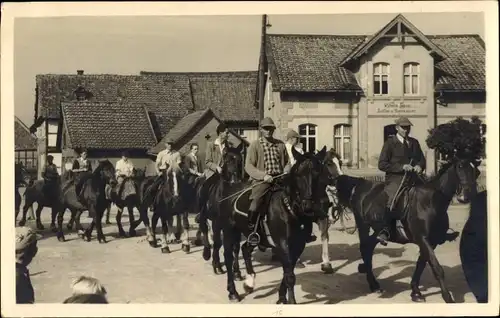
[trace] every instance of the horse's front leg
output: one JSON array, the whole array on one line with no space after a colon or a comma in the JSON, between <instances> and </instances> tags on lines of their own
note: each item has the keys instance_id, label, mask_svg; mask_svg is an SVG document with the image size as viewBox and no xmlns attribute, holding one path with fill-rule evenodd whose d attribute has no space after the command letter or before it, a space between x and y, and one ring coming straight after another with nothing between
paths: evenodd
<instances>
[{"instance_id":1,"label":"horse's front leg","mask_svg":"<svg viewBox=\"0 0 500 318\"><path fill-rule=\"evenodd\" d=\"M111 204L113 203L109 202L106 209L106 219L105 223L107 224L111 224L110 219Z\"/></svg>"},{"instance_id":2,"label":"horse's front leg","mask_svg":"<svg viewBox=\"0 0 500 318\"><path fill-rule=\"evenodd\" d=\"M233 244L233 252L234 258L233 267L234 279L238 281L242 281L243 279L240 269L239 262L240 245L241 239L241 232L239 231L234 227L232 231L232 235L234 243ZM225 238L225 233L224 236ZM227 268L227 263L226 266Z\"/></svg>"},{"instance_id":3,"label":"horse's front leg","mask_svg":"<svg viewBox=\"0 0 500 318\"><path fill-rule=\"evenodd\" d=\"M95 207L95 218L94 216L96 226L97 236L99 243L107 243L105 236L103 232L102 223L102 219L104 215L105 209L105 207Z\"/></svg>"},{"instance_id":4,"label":"horse's front leg","mask_svg":"<svg viewBox=\"0 0 500 318\"><path fill-rule=\"evenodd\" d=\"M199 227L199 231L203 234L202 239L202 243L204 247L202 255L204 260L207 261L210 259L211 255L211 244L209 240L209 236L208 221L204 218L200 220Z\"/></svg>"},{"instance_id":5,"label":"horse's front leg","mask_svg":"<svg viewBox=\"0 0 500 318\"><path fill-rule=\"evenodd\" d=\"M322 246L322 260L321 269L324 273L329 274L333 273L334 272L330 262L329 253L329 235L328 231L329 227L329 222L328 218L326 218L318 220L318 227L320 231L321 240Z\"/></svg>"},{"instance_id":6,"label":"horse's front leg","mask_svg":"<svg viewBox=\"0 0 500 318\"><path fill-rule=\"evenodd\" d=\"M364 224L361 227L360 225L358 229L360 244L360 252L363 260L363 264L358 264L358 273L366 273L367 281L371 292L383 293L383 291L380 286L373 273L373 267L372 263L374 250L378 242L376 237L376 233L370 236L369 233L369 227Z\"/></svg>"},{"instance_id":7,"label":"horse's front leg","mask_svg":"<svg viewBox=\"0 0 500 318\"><path fill-rule=\"evenodd\" d=\"M438 281L440 286L443 300L447 303L455 303L446 284L444 280L444 271L437 258L435 254L434 250L436 246L435 245L431 245L426 237L423 237L421 240L422 244L420 244L420 251L424 253L424 257L428 260L430 266L435 277Z\"/></svg>"},{"instance_id":8,"label":"horse's front leg","mask_svg":"<svg viewBox=\"0 0 500 318\"><path fill-rule=\"evenodd\" d=\"M137 234L134 227L136 222L134 216L134 204L130 203L131 204L128 204L127 208L129 216L129 235L132 237L137 235Z\"/></svg>"},{"instance_id":9,"label":"horse's front leg","mask_svg":"<svg viewBox=\"0 0 500 318\"><path fill-rule=\"evenodd\" d=\"M213 241L212 262L213 270L216 275L219 275L224 273L220 260L220 249L222 246L222 242L221 233L222 231L218 223L220 223L218 221L214 220L212 221L213 229ZM233 253L232 249L231 248L231 253Z\"/></svg>"},{"instance_id":10,"label":"horse's front leg","mask_svg":"<svg viewBox=\"0 0 500 318\"><path fill-rule=\"evenodd\" d=\"M75 229L77 230L77 234L80 238L85 239L85 230L81 224L81 215L82 215L84 211L80 209L76 209L75 216Z\"/></svg>"},{"instance_id":11,"label":"horse's front leg","mask_svg":"<svg viewBox=\"0 0 500 318\"><path fill-rule=\"evenodd\" d=\"M224 237L223 241L224 249L224 260L227 271L227 285L228 297L230 301L240 302L241 298L238 293L235 286L234 279L235 279L233 271L233 261L238 261L234 259L234 247L235 241L234 232L230 227L225 227L223 237Z\"/></svg>"},{"instance_id":12,"label":"horse's front leg","mask_svg":"<svg viewBox=\"0 0 500 318\"><path fill-rule=\"evenodd\" d=\"M174 215L167 217L167 221L168 231L167 239L169 244L174 244L177 242L176 233L177 233L176 228L173 224L174 224Z\"/></svg>"},{"instance_id":13,"label":"horse's front leg","mask_svg":"<svg viewBox=\"0 0 500 318\"><path fill-rule=\"evenodd\" d=\"M425 298L422 294L419 287L420 283L421 276L425 268L427 261L423 256L421 252L417 261L415 270L412 277L411 282L411 288L412 290L411 294L411 298L413 302L425 302Z\"/></svg>"},{"instance_id":14,"label":"horse's front leg","mask_svg":"<svg viewBox=\"0 0 500 318\"><path fill-rule=\"evenodd\" d=\"M245 264L247 274L243 286L245 290L247 293L251 293L254 291L255 287L255 282L256 274L254 270L251 255L254 249L254 247L249 245L246 241L242 246L241 248L243 257Z\"/></svg>"},{"instance_id":15,"label":"horse's front leg","mask_svg":"<svg viewBox=\"0 0 500 318\"><path fill-rule=\"evenodd\" d=\"M41 213L44 206L40 204L38 204L36 212L36 226L38 230L44 230L44 227L41 221Z\"/></svg>"},{"instance_id":16,"label":"horse's front leg","mask_svg":"<svg viewBox=\"0 0 500 318\"><path fill-rule=\"evenodd\" d=\"M280 257L283 269L283 278L280 287L279 292L279 296L277 304L296 304L296 301L294 292L294 288L296 280L294 272L294 263L298 257L294 260L290 252L290 248L286 239L280 239L280 240L276 249L276 252L279 258Z\"/></svg>"},{"instance_id":17,"label":"horse's front leg","mask_svg":"<svg viewBox=\"0 0 500 318\"><path fill-rule=\"evenodd\" d=\"M62 211L62 208L56 207L53 205L51 209L51 220L50 227L52 232L57 233L56 220L58 213L58 209L61 209Z\"/></svg>"},{"instance_id":18,"label":"horse's front leg","mask_svg":"<svg viewBox=\"0 0 500 318\"><path fill-rule=\"evenodd\" d=\"M171 226L168 224L170 220L168 220L164 213L159 217L161 218L162 226L163 238L161 248L161 252L164 253L169 253L171 252L168 245L169 243L168 236L174 233L169 233L170 231Z\"/></svg>"},{"instance_id":19,"label":"horse's front leg","mask_svg":"<svg viewBox=\"0 0 500 318\"><path fill-rule=\"evenodd\" d=\"M118 233L119 237L123 237L121 238L127 237L127 236L123 228L121 220L122 220L123 209L122 207L118 207L118 209L116 217L116 222L118 229Z\"/></svg>"},{"instance_id":20,"label":"horse's front leg","mask_svg":"<svg viewBox=\"0 0 500 318\"><path fill-rule=\"evenodd\" d=\"M67 209L62 209L58 211L57 216L57 234L56 234L58 241L63 242L65 241L64 233L63 232L62 227L64 216L65 210Z\"/></svg>"},{"instance_id":21,"label":"horse's front leg","mask_svg":"<svg viewBox=\"0 0 500 318\"><path fill-rule=\"evenodd\" d=\"M77 213L75 209L70 209L70 219L67 225L67 229L71 231L72 230L74 225L75 225L75 221L76 213ZM67 207L63 208L66 209L66 208Z\"/></svg>"}]
</instances>

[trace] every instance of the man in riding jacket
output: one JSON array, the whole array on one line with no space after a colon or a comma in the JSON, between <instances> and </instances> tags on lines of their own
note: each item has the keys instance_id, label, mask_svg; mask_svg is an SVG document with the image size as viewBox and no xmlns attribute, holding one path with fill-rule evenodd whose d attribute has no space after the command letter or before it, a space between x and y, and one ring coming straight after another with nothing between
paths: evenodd
<instances>
[{"instance_id":1,"label":"man in riding jacket","mask_svg":"<svg viewBox=\"0 0 500 318\"><path fill-rule=\"evenodd\" d=\"M198 205L198 211L201 212L208 199L209 191L212 184L217 181L216 176L222 172L222 162L224 151L230 147L228 140L229 135L229 131L227 127L223 122L216 127L217 138L212 142L207 142L205 160L204 180L200 190Z\"/></svg>"},{"instance_id":2,"label":"man in riding jacket","mask_svg":"<svg viewBox=\"0 0 500 318\"><path fill-rule=\"evenodd\" d=\"M387 216L377 238L385 246L389 237L389 232L388 228L390 220L396 218L398 227L403 228L399 218L390 210L394 199L406 173L405 184L400 187L402 188L406 185L412 184L408 181L413 177L412 173L420 174L426 169L426 161L419 142L415 138L409 137L412 124L407 117L401 117L395 121L397 134L388 138L384 144L379 159L378 168L385 173L385 191L388 197L387 206L388 210ZM396 206L396 201L393 205Z\"/></svg>"},{"instance_id":3,"label":"man in riding jacket","mask_svg":"<svg viewBox=\"0 0 500 318\"><path fill-rule=\"evenodd\" d=\"M56 186L58 182L59 174L57 170L57 167L53 162L54 157L52 155L48 155L47 158L47 164L42 172L42 176L44 180L44 192L51 200L55 199L54 196L56 195L56 191L55 186Z\"/></svg>"},{"instance_id":4,"label":"man in riding jacket","mask_svg":"<svg viewBox=\"0 0 500 318\"><path fill-rule=\"evenodd\" d=\"M184 157L185 168L188 173L188 184L193 185L197 179L203 175L200 168L200 163L199 159L197 155L199 148L198 144L194 143L190 145L190 152Z\"/></svg>"},{"instance_id":5,"label":"man in riding jacket","mask_svg":"<svg viewBox=\"0 0 500 318\"><path fill-rule=\"evenodd\" d=\"M117 195L120 199L123 189L124 189L125 179L132 177L134 169L134 165L133 164L129 159L129 155L127 151L122 152L122 159L118 160L116 164L115 171L117 179Z\"/></svg>"},{"instance_id":6,"label":"man in riding jacket","mask_svg":"<svg viewBox=\"0 0 500 318\"><path fill-rule=\"evenodd\" d=\"M81 149L79 158L75 159L71 170L74 172L82 172L87 171L92 172L92 167L90 162L87 158L87 152L86 150L82 150Z\"/></svg>"},{"instance_id":7,"label":"man in riding jacket","mask_svg":"<svg viewBox=\"0 0 500 318\"><path fill-rule=\"evenodd\" d=\"M259 239L256 234L257 228L257 219L260 206L265 195L271 186L274 178L290 169L289 160L285 144L280 140L274 138L273 136L276 126L271 118L267 117L262 120L260 125L262 137L251 143L248 149L245 165L245 170L252 180L252 192L250 197L251 203L248 212L248 223L250 234L247 239L248 243L254 246L258 245Z\"/></svg>"}]
</instances>

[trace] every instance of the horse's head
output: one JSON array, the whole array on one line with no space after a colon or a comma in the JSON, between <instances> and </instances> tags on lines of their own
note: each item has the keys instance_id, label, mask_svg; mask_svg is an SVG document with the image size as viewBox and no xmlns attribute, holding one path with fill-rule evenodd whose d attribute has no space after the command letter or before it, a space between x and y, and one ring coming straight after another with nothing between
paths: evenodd
<instances>
[{"instance_id":1,"label":"horse's head","mask_svg":"<svg viewBox=\"0 0 500 318\"><path fill-rule=\"evenodd\" d=\"M117 184L115 173L115 169L113 165L109 160L105 159L106 160L101 160L100 159L98 168L96 169L100 176L106 183L111 185L113 186Z\"/></svg>"},{"instance_id":2,"label":"horse's head","mask_svg":"<svg viewBox=\"0 0 500 318\"><path fill-rule=\"evenodd\" d=\"M29 173L22 163L19 162L15 164L15 182L17 186L23 185L23 184L27 186L31 183L31 177Z\"/></svg>"},{"instance_id":3,"label":"horse's head","mask_svg":"<svg viewBox=\"0 0 500 318\"><path fill-rule=\"evenodd\" d=\"M469 203L472 198L476 195L477 191L477 179L480 173L478 168L480 161L473 159L454 158L451 162L455 170L459 183L459 187L457 193L457 198L460 203Z\"/></svg>"},{"instance_id":4,"label":"horse's head","mask_svg":"<svg viewBox=\"0 0 500 318\"><path fill-rule=\"evenodd\" d=\"M242 142L238 147L234 148L232 147L228 147L224 154L222 158L222 178L226 181L232 183L236 183L240 181L241 174L242 160L242 153L243 146Z\"/></svg>"},{"instance_id":5,"label":"horse's head","mask_svg":"<svg viewBox=\"0 0 500 318\"><path fill-rule=\"evenodd\" d=\"M316 154L311 153L301 154L292 147L292 154L297 162L292 166L289 177L291 192L290 194L298 199L304 212L310 212L314 207L315 197L318 193L317 190L322 168L322 160L324 159L326 152L326 147Z\"/></svg>"},{"instance_id":6,"label":"horse's head","mask_svg":"<svg viewBox=\"0 0 500 318\"><path fill-rule=\"evenodd\" d=\"M339 155L335 152L333 148L326 153L322 161L326 171L322 174L322 178L328 178L328 185L333 185L339 176L344 174L342 167L342 162Z\"/></svg>"}]
</instances>

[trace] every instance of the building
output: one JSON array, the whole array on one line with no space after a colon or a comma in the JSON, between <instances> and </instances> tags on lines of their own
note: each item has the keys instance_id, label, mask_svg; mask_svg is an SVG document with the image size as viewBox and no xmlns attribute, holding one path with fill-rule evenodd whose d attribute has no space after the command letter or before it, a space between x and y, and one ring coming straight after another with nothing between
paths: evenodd
<instances>
[{"instance_id":1,"label":"building","mask_svg":"<svg viewBox=\"0 0 500 318\"><path fill-rule=\"evenodd\" d=\"M210 108L237 133L250 140L254 138L258 123L258 110L255 105L256 83L256 72L192 73L166 73L135 75L84 74L82 70L73 75L61 74L36 75L35 124L29 129L38 135L38 167L44 166L46 154L52 154L55 158L54 162L62 173L64 164L74 159L76 155L74 150L79 147L88 148L90 157L96 160L100 158L117 159L122 149L131 149L134 164L139 167L150 167L154 158L146 151L154 146L183 118L189 114ZM142 136L140 141L136 139L136 134Z\"/></svg>"},{"instance_id":2,"label":"building","mask_svg":"<svg viewBox=\"0 0 500 318\"><path fill-rule=\"evenodd\" d=\"M31 134L29 128L15 115L15 131L14 135L15 137L15 163L22 163L27 170L34 177L38 174L37 138Z\"/></svg>"},{"instance_id":3,"label":"building","mask_svg":"<svg viewBox=\"0 0 500 318\"><path fill-rule=\"evenodd\" d=\"M377 169L378 157L385 139L394 132L394 120L401 115L407 115L414 125L410 134L419 140L427 159L428 173L435 171L435 156L432 150L428 149L425 142L429 129L460 116L469 118L475 115L483 119L485 115L485 49L483 40L477 35L425 35L402 15L398 15L380 30L371 36L267 34L263 26L263 46L259 70L265 82L259 81L263 89L261 116L271 116L277 124L277 136L283 138L287 130L293 128L299 132L304 149L310 150L333 146L342 157L344 163L354 169Z\"/></svg>"}]
</instances>

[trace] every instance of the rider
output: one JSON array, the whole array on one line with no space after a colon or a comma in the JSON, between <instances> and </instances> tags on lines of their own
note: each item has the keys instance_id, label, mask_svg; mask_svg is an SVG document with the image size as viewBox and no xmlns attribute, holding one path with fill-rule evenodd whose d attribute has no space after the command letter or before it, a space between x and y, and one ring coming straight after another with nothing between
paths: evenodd
<instances>
[{"instance_id":1,"label":"rider","mask_svg":"<svg viewBox=\"0 0 500 318\"><path fill-rule=\"evenodd\" d=\"M252 180L252 192L250 197L251 203L248 212L248 228L250 232L247 240L249 244L255 246L259 244L259 239L256 233L258 227L256 223L260 206L265 195L271 186L274 178L284 172L288 162L289 161L285 144L280 140L274 138L273 134L276 128L275 124L271 118L267 117L261 121L261 131L262 137L251 143L248 149L245 165L245 170Z\"/></svg>"},{"instance_id":2,"label":"rider","mask_svg":"<svg viewBox=\"0 0 500 318\"><path fill-rule=\"evenodd\" d=\"M223 122L216 127L217 138L212 142L208 141L206 148L205 162L204 181L201 186L198 204L198 211L201 212L208 199L209 191L213 183L217 181L216 175L219 175L222 171L222 156L225 150L230 147L228 141L229 131L227 127Z\"/></svg>"},{"instance_id":3,"label":"rider","mask_svg":"<svg viewBox=\"0 0 500 318\"><path fill-rule=\"evenodd\" d=\"M414 172L420 175L426 167L426 161L418 140L409 136L412 124L407 117L400 117L395 121L397 134L388 138L384 144L379 159L378 168L385 173L385 191L388 197L387 205L388 213L384 213L387 217L383 220L382 229L378 234L377 238L382 244L386 245L389 238L389 231L388 226L390 221L395 218L397 227L402 228L400 217L395 216L393 212L397 202L392 203L403 180L405 172ZM410 184L409 180L410 175L405 179L405 183L401 188Z\"/></svg>"},{"instance_id":4,"label":"rider","mask_svg":"<svg viewBox=\"0 0 500 318\"><path fill-rule=\"evenodd\" d=\"M159 152L156 159L156 167L158 172L157 176L151 185L146 192L145 197L149 197L150 194L155 193L158 188L167 178L167 172L166 174L167 169L170 165L171 157L173 153L172 149L173 145L173 140L169 139L164 140L165 149Z\"/></svg>"},{"instance_id":5,"label":"rider","mask_svg":"<svg viewBox=\"0 0 500 318\"><path fill-rule=\"evenodd\" d=\"M92 172L92 167L90 162L87 158L87 154L88 155L86 150L82 149L80 152L80 154L79 158L78 158L73 161L73 165L71 170L76 173L87 171Z\"/></svg>"},{"instance_id":6,"label":"rider","mask_svg":"<svg viewBox=\"0 0 500 318\"><path fill-rule=\"evenodd\" d=\"M42 173L42 176L44 180L44 193L49 197L53 199L53 197L55 193L55 191L51 191L49 190L54 190L53 187L57 184L59 176L58 172L57 167L53 162L54 157L52 155L48 155L47 158L47 164L44 169Z\"/></svg>"},{"instance_id":7,"label":"rider","mask_svg":"<svg viewBox=\"0 0 500 318\"><path fill-rule=\"evenodd\" d=\"M194 186L199 177L203 176L203 173L201 172L199 159L197 155L199 148L198 144L197 143L193 143L190 147L190 152L186 155L184 160L185 162L185 166L186 170L188 173L188 184Z\"/></svg>"},{"instance_id":8,"label":"rider","mask_svg":"<svg viewBox=\"0 0 500 318\"><path fill-rule=\"evenodd\" d=\"M133 163L128 159L129 155L128 151L124 151L122 154L122 158L121 159L117 161L115 169L116 173L117 181L117 190L118 188L117 194L118 198L120 198L125 184L125 180L133 175L134 167Z\"/></svg>"},{"instance_id":9,"label":"rider","mask_svg":"<svg viewBox=\"0 0 500 318\"><path fill-rule=\"evenodd\" d=\"M296 161L292 153L292 146L298 152L302 154L304 153L302 148L298 146L300 136L295 130L291 129L286 133L286 138L285 147L286 147L289 160L290 167L294 165ZM311 234L310 235L306 242L309 243L314 241L317 239L315 235L312 234L312 219L304 224L306 232Z\"/></svg>"}]
</instances>

